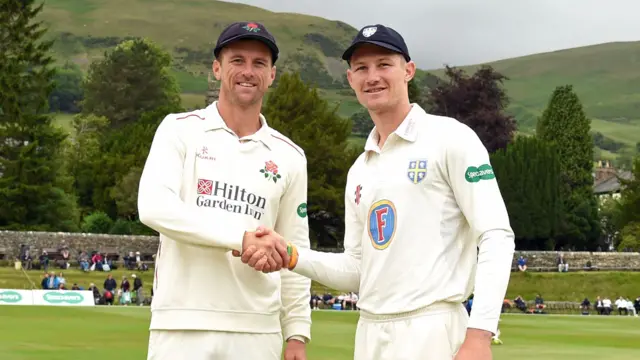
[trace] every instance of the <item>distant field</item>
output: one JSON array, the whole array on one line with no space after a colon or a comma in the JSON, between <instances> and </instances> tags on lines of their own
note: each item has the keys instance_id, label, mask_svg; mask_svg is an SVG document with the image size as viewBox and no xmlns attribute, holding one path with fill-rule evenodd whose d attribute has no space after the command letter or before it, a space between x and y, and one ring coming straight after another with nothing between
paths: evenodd
<instances>
[{"instance_id":1,"label":"distant field","mask_svg":"<svg viewBox=\"0 0 640 360\"><path fill-rule=\"evenodd\" d=\"M182 106L186 109L194 109L203 108L205 105L205 93L204 92L200 93L182 93L181 96L182 102Z\"/></svg>"},{"instance_id":2,"label":"distant field","mask_svg":"<svg viewBox=\"0 0 640 360\"><path fill-rule=\"evenodd\" d=\"M148 307L70 307L2 306L0 313L0 322L5 330L0 338L3 360L64 360L88 357L93 360L138 360L146 358L150 313ZM617 316L603 317L598 316L504 315L500 324L502 345L492 347L495 360L638 360L639 318ZM307 350L309 360L347 360L352 359L358 313L354 311L320 311L312 312L312 340Z\"/></svg>"},{"instance_id":3,"label":"distant field","mask_svg":"<svg viewBox=\"0 0 640 360\"><path fill-rule=\"evenodd\" d=\"M58 113L53 115L55 116L54 117L53 124L61 128L70 133L73 131L73 120L74 114Z\"/></svg>"},{"instance_id":4,"label":"distant field","mask_svg":"<svg viewBox=\"0 0 640 360\"><path fill-rule=\"evenodd\" d=\"M640 121L639 119L624 121L610 121L595 119L592 122L592 129L602 133L614 140L621 142L634 148L636 143L640 141ZM640 119L640 110L638 113Z\"/></svg>"},{"instance_id":5,"label":"distant field","mask_svg":"<svg viewBox=\"0 0 640 360\"><path fill-rule=\"evenodd\" d=\"M340 115L347 118L356 112L357 112L364 108L358 102L352 90L348 90L344 89L339 91L331 90L322 90L320 93L323 98L332 103L336 104L340 104L338 111Z\"/></svg>"}]
</instances>

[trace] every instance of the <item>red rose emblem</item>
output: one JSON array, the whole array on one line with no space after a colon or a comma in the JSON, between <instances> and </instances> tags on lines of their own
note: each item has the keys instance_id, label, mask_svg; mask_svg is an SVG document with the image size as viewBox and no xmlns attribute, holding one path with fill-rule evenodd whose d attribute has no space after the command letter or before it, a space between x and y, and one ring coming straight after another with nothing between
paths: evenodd
<instances>
[{"instance_id":1,"label":"red rose emblem","mask_svg":"<svg viewBox=\"0 0 640 360\"><path fill-rule=\"evenodd\" d=\"M273 162L271 161L269 161L265 163L265 167L266 171L270 172L275 175L278 173L278 169L277 165Z\"/></svg>"},{"instance_id":2,"label":"red rose emblem","mask_svg":"<svg viewBox=\"0 0 640 360\"><path fill-rule=\"evenodd\" d=\"M251 29L255 29L258 28L258 25L254 23L251 23L247 24L247 27Z\"/></svg>"}]
</instances>

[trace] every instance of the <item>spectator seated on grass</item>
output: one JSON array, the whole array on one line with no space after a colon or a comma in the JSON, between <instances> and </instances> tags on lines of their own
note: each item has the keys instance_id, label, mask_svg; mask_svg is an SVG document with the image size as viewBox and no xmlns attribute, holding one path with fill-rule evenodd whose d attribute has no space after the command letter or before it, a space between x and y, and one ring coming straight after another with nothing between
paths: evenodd
<instances>
[{"instance_id":1,"label":"spectator seated on grass","mask_svg":"<svg viewBox=\"0 0 640 360\"><path fill-rule=\"evenodd\" d=\"M544 314L545 313L544 311L545 307L544 300L540 294L537 294L535 300L535 308L534 313L540 314Z\"/></svg>"},{"instance_id":2,"label":"spectator seated on grass","mask_svg":"<svg viewBox=\"0 0 640 360\"><path fill-rule=\"evenodd\" d=\"M57 263L57 267L64 270L65 269L69 269L70 265L69 261L71 257L69 249L66 247L64 247L59 250L61 258L55 263Z\"/></svg>"},{"instance_id":3,"label":"spectator seated on grass","mask_svg":"<svg viewBox=\"0 0 640 360\"><path fill-rule=\"evenodd\" d=\"M589 315L589 312L591 304L588 298L585 297L581 304L581 310L583 315Z\"/></svg>"},{"instance_id":4,"label":"spectator seated on grass","mask_svg":"<svg viewBox=\"0 0 640 360\"><path fill-rule=\"evenodd\" d=\"M89 256L86 251L82 251L78 257L78 261L79 267L81 270L86 272L90 271L91 262L90 264L91 260Z\"/></svg>"},{"instance_id":5,"label":"spectator seated on grass","mask_svg":"<svg viewBox=\"0 0 640 360\"><path fill-rule=\"evenodd\" d=\"M558 271L561 272L568 272L568 264L564 258L563 254L561 252L558 257L556 262L558 267Z\"/></svg>"},{"instance_id":6,"label":"spectator seated on grass","mask_svg":"<svg viewBox=\"0 0 640 360\"><path fill-rule=\"evenodd\" d=\"M627 304L626 306L626 301L621 295L614 303L619 314L620 316L624 312L625 315L628 315Z\"/></svg>"},{"instance_id":7,"label":"spectator seated on grass","mask_svg":"<svg viewBox=\"0 0 640 360\"><path fill-rule=\"evenodd\" d=\"M50 259L49 258L48 252L45 250L44 249L42 253L39 257L39 258L40 266L41 264L43 270L46 272L48 271L49 263Z\"/></svg>"},{"instance_id":8,"label":"spectator seated on grass","mask_svg":"<svg viewBox=\"0 0 640 360\"><path fill-rule=\"evenodd\" d=\"M602 315L610 315L612 311L612 304L611 300L607 297L605 297L602 302L603 302L603 308Z\"/></svg>"},{"instance_id":9,"label":"spectator seated on grass","mask_svg":"<svg viewBox=\"0 0 640 360\"><path fill-rule=\"evenodd\" d=\"M123 257L124 265L126 269L130 270L134 270L136 267L136 258L133 251L130 251L128 255Z\"/></svg>"},{"instance_id":10,"label":"spectator seated on grass","mask_svg":"<svg viewBox=\"0 0 640 360\"><path fill-rule=\"evenodd\" d=\"M595 304L595 308L598 314L602 315L604 312L604 305L603 300L599 297L601 296L597 296Z\"/></svg>"},{"instance_id":11,"label":"spectator seated on grass","mask_svg":"<svg viewBox=\"0 0 640 360\"><path fill-rule=\"evenodd\" d=\"M627 316L628 315L632 315L636 317L638 316L638 315L634 306L634 303L628 298L623 298L623 306L625 307Z\"/></svg>"},{"instance_id":12,"label":"spectator seated on grass","mask_svg":"<svg viewBox=\"0 0 640 360\"><path fill-rule=\"evenodd\" d=\"M515 307L525 313L527 312L527 305L526 303L520 295L518 295L514 301Z\"/></svg>"},{"instance_id":13,"label":"spectator seated on grass","mask_svg":"<svg viewBox=\"0 0 640 360\"><path fill-rule=\"evenodd\" d=\"M520 256L518 260L518 267L519 271L524 272L527 270L527 259L522 256Z\"/></svg>"}]
</instances>

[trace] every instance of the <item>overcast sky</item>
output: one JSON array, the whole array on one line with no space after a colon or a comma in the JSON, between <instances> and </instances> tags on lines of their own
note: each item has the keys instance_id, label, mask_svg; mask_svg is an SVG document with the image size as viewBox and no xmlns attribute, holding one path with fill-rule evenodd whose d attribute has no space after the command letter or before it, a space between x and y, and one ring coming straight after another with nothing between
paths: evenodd
<instances>
[{"instance_id":1,"label":"overcast sky","mask_svg":"<svg viewBox=\"0 0 640 360\"><path fill-rule=\"evenodd\" d=\"M393 27L402 34L418 67L425 69L439 68L446 64L457 66L474 64L542 52L607 42L640 40L640 0L324 0L225 0L262 7L272 11L302 13L345 22L357 28L370 24L379 23Z\"/></svg>"}]
</instances>

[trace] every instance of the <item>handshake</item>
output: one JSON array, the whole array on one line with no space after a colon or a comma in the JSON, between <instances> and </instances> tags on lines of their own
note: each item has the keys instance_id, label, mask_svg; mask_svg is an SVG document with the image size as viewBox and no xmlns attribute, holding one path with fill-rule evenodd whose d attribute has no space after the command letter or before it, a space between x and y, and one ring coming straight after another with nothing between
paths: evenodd
<instances>
[{"instance_id":1,"label":"handshake","mask_svg":"<svg viewBox=\"0 0 640 360\"><path fill-rule=\"evenodd\" d=\"M233 256L240 257L242 262L259 271L266 273L278 271L284 268L289 269L293 267L297 261L297 251L294 246L288 246L283 237L274 231L261 226L254 232L245 232L242 245L243 250L241 255L236 249L232 251Z\"/></svg>"}]
</instances>

